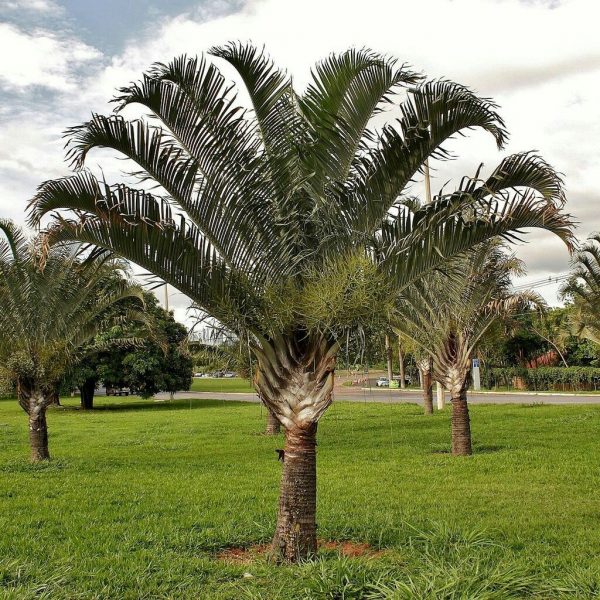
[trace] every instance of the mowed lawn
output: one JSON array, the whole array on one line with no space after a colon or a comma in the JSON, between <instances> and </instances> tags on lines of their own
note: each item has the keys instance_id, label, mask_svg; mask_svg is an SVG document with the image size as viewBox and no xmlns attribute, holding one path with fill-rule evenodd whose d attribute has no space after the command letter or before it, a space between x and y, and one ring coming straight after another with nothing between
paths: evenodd
<instances>
[{"instance_id":1,"label":"mowed lawn","mask_svg":"<svg viewBox=\"0 0 600 600\"><path fill-rule=\"evenodd\" d=\"M167 403L114 398L97 400L98 409L86 414L76 409L75 399L64 400L65 408L49 411L51 464L37 467L28 463L27 420L14 401L0 401L0 597L68 599L209 598L383 598L480 599L505 598L592 598L600 595L600 406L473 406L472 415L476 456L456 459L449 455L449 412L426 418L416 405L336 403L319 425L318 508L319 537L325 540L348 540L371 545L360 558L341 557L335 549L322 550L316 560L296 567L277 567L261 555L252 560L222 560L223 550L268 542L274 525L280 468L275 451L284 441L261 436L264 414L259 405L196 400Z\"/></svg>"},{"instance_id":2,"label":"mowed lawn","mask_svg":"<svg viewBox=\"0 0 600 600\"><path fill-rule=\"evenodd\" d=\"M254 392L254 389L250 381L238 377L234 378L194 378L189 391L202 392Z\"/></svg>"}]
</instances>

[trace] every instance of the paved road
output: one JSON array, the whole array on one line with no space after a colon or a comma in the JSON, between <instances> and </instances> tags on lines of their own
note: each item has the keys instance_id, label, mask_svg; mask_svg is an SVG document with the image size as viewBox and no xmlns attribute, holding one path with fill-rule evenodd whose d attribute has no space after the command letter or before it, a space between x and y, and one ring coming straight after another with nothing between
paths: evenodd
<instances>
[{"instance_id":1,"label":"paved road","mask_svg":"<svg viewBox=\"0 0 600 600\"><path fill-rule=\"evenodd\" d=\"M600 404L600 395L574 395L554 393L538 393L508 392L504 393L484 392L470 392L468 396L469 402L475 404ZM409 391L381 389L364 390L359 388L335 388L335 400L351 402L414 403L422 403L421 391L416 390ZM259 402L255 393L193 392L178 392L175 397L179 399L211 399L250 402ZM169 394L158 394L157 399L167 399ZM450 400L447 394L446 401Z\"/></svg>"}]
</instances>

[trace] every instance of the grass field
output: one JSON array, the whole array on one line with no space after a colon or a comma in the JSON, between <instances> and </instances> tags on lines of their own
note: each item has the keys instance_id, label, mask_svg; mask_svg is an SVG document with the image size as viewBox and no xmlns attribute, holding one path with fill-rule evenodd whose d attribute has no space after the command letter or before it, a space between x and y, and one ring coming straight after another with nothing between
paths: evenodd
<instances>
[{"instance_id":1,"label":"grass field","mask_svg":"<svg viewBox=\"0 0 600 600\"><path fill-rule=\"evenodd\" d=\"M268 541L274 524L280 466L274 451L283 441L259 435L263 426L260 405L197 400L159 403L114 398L97 400L98 409L87 413L78 412L74 399L64 400L65 408L49 411L51 464L36 467L28 463L27 422L15 401L0 401L0 597L65 599L212 598L244 599L353 598L421 599L600 598L600 406L473 406L472 412L476 456L456 459L450 456L448 413L426 418L415 405L335 404L319 425L319 534L322 539L367 542L379 554L346 559L333 550L322 551L316 560L296 567L277 567L261 557L246 564L221 560L218 554L228 547L243 547Z\"/></svg>"},{"instance_id":2,"label":"grass field","mask_svg":"<svg viewBox=\"0 0 600 600\"><path fill-rule=\"evenodd\" d=\"M241 378L194 378L190 390L198 392L253 392L254 389L249 381Z\"/></svg>"}]
</instances>

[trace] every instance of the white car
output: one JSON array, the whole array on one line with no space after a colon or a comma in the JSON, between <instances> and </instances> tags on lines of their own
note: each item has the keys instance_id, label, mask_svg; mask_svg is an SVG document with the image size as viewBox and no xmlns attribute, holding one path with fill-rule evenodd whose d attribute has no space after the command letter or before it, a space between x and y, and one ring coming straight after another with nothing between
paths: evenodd
<instances>
[{"instance_id":1,"label":"white car","mask_svg":"<svg viewBox=\"0 0 600 600\"><path fill-rule=\"evenodd\" d=\"M384 376L380 376L377 380L376 382L376 386L379 387L389 387L389 380L388 378Z\"/></svg>"}]
</instances>

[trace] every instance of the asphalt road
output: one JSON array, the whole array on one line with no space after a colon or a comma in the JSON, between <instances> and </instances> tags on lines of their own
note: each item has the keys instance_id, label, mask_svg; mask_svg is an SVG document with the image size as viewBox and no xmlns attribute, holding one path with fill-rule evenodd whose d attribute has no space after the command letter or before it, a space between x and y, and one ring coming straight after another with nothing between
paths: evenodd
<instances>
[{"instance_id":1,"label":"asphalt road","mask_svg":"<svg viewBox=\"0 0 600 600\"><path fill-rule=\"evenodd\" d=\"M600 395L580 395L556 393L510 392L503 393L489 392L469 392L468 397L469 402L475 404L600 404ZM374 388L370 389L335 387L335 401L354 402L409 403L423 404L420 390L394 390ZM178 392L175 397L179 399L210 399L249 402L259 402L258 397L253 393L194 392ZM157 394L156 399L168 399L169 394ZM450 396L446 393L446 402ZM436 401L434 389L434 406Z\"/></svg>"}]
</instances>

